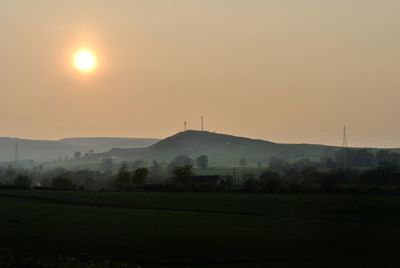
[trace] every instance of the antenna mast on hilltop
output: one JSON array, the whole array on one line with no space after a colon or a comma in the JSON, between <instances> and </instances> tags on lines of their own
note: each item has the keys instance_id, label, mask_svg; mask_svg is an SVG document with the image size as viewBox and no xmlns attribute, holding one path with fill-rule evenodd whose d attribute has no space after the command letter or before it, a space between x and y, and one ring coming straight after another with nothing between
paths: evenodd
<instances>
[{"instance_id":1,"label":"antenna mast on hilltop","mask_svg":"<svg viewBox=\"0 0 400 268\"><path fill-rule=\"evenodd\" d=\"M343 128L343 149L347 149L348 146L347 141L346 125L344 125Z\"/></svg>"},{"instance_id":2,"label":"antenna mast on hilltop","mask_svg":"<svg viewBox=\"0 0 400 268\"><path fill-rule=\"evenodd\" d=\"M204 118L205 117L201 116L201 131L204 131Z\"/></svg>"},{"instance_id":3,"label":"antenna mast on hilltop","mask_svg":"<svg viewBox=\"0 0 400 268\"><path fill-rule=\"evenodd\" d=\"M346 127L344 124L343 129L343 142L342 144L344 156L343 154L343 167L346 167L347 163L348 154L348 150L347 135Z\"/></svg>"}]
</instances>

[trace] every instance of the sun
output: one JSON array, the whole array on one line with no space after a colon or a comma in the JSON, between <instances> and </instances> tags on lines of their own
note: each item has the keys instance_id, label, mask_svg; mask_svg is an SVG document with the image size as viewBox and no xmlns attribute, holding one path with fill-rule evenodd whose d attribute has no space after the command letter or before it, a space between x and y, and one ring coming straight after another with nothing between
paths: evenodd
<instances>
[{"instance_id":1,"label":"sun","mask_svg":"<svg viewBox=\"0 0 400 268\"><path fill-rule=\"evenodd\" d=\"M93 71L97 66L98 62L97 63L97 58L94 52L89 49L81 49L77 51L76 51L73 58L74 67L78 70L85 73Z\"/></svg>"}]
</instances>

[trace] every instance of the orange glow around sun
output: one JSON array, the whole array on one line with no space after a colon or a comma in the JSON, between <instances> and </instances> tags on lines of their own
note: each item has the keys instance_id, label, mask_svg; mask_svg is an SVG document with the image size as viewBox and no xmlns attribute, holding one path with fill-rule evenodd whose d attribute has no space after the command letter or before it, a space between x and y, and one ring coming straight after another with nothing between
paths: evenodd
<instances>
[{"instance_id":1,"label":"orange glow around sun","mask_svg":"<svg viewBox=\"0 0 400 268\"><path fill-rule=\"evenodd\" d=\"M75 68L81 72L86 73L90 72L96 69L98 63L97 58L94 52L88 49L81 49L77 51L76 51L73 57L73 63Z\"/></svg>"}]
</instances>

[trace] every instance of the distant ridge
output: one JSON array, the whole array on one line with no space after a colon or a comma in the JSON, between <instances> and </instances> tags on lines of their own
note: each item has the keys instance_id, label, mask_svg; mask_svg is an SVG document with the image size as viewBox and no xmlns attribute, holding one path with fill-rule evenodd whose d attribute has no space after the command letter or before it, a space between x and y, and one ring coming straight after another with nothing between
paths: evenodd
<instances>
[{"instance_id":1,"label":"distant ridge","mask_svg":"<svg viewBox=\"0 0 400 268\"><path fill-rule=\"evenodd\" d=\"M72 156L74 152L78 151L80 148L70 145L61 143L57 141L43 140L36 140L24 139L5 137L0 137L0 161L3 162L11 161L15 160L15 144L18 143L19 159L22 160L33 160L38 162L56 160L61 156L63 157L67 155Z\"/></svg>"},{"instance_id":2,"label":"distant ridge","mask_svg":"<svg viewBox=\"0 0 400 268\"><path fill-rule=\"evenodd\" d=\"M128 148L147 147L159 141L158 139L125 138L102 137L92 138L67 138L56 141L50 140L41 140L23 139L8 137L0 137L0 162L7 162L15 160L15 144L18 143L19 155L19 160L32 160L38 162L45 162L57 160L60 158L72 157L77 150L83 154L92 149L95 153L100 153L108 151L114 148Z\"/></svg>"}]
</instances>

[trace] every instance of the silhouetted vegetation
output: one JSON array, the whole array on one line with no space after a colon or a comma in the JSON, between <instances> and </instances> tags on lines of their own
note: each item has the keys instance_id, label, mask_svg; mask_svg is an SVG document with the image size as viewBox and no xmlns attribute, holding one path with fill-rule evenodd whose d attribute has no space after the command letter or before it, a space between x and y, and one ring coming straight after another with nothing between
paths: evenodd
<instances>
[{"instance_id":1,"label":"silhouetted vegetation","mask_svg":"<svg viewBox=\"0 0 400 268\"><path fill-rule=\"evenodd\" d=\"M14 183L15 185L24 188L29 189L31 187L32 181L30 177L26 175L19 175L15 178Z\"/></svg>"},{"instance_id":2,"label":"silhouetted vegetation","mask_svg":"<svg viewBox=\"0 0 400 268\"><path fill-rule=\"evenodd\" d=\"M206 155L202 155L197 158L196 157L196 162L199 167L203 169L207 168L208 166L208 156Z\"/></svg>"},{"instance_id":3,"label":"silhouetted vegetation","mask_svg":"<svg viewBox=\"0 0 400 268\"><path fill-rule=\"evenodd\" d=\"M61 174L53 179L52 182L52 187L59 190L76 190L77 186L74 184L73 183L71 179L66 176L66 174Z\"/></svg>"},{"instance_id":4,"label":"silhouetted vegetation","mask_svg":"<svg viewBox=\"0 0 400 268\"><path fill-rule=\"evenodd\" d=\"M190 186L191 182L191 178L194 174L192 166L188 164L185 164L185 165L181 167L179 166L175 167L173 171L172 172L172 179L176 184L184 186Z\"/></svg>"},{"instance_id":5,"label":"silhouetted vegetation","mask_svg":"<svg viewBox=\"0 0 400 268\"><path fill-rule=\"evenodd\" d=\"M117 174L116 175L116 180L115 178L116 184L117 186L120 191L124 191L128 190L129 185L131 176L129 171L128 168L128 164L125 162L123 162L120 167Z\"/></svg>"},{"instance_id":6,"label":"silhouetted vegetation","mask_svg":"<svg viewBox=\"0 0 400 268\"><path fill-rule=\"evenodd\" d=\"M45 170L40 166L30 169L7 166L0 169L0 179L1 187L36 188L95 191L152 191L152 189L159 191L217 191L222 192L235 191L279 193L297 193L314 192L337 193L356 193L362 191L359 189L380 189L379 193L387 192L392 187L394 193L400 185L400 155L394 152L383 150L378 151L374 154L365 149L345 149L337 152L334 158L323 156L319 162L312 161L306 158L292 162L288 162L278 157L271 158L267 168L263 168L260 164L255 167L247 166L247 160L243 157L238 164L239 168L217 168L208 166L208 156L202 155L194 160L185 155L179 156L169 163L154 161L149 163L142 159L114 163L113 158L105 158L100 161L99 171L91 170L68 170L61 168ZM193 168L194 162L199 167Z\"/></svg>"},{"instance_id":7,"label":"silhouetted vegetation","mask_svg":"<svg viewBox=\"0 0 400 268\"><path fill-rule=\"evenodd\" d=\"M74 153L74 158L77 159L81 158L82 157L82 153L78 151Z\"/></svg>"},{"instance_id":8,"label":"silhouetted vegetation","mask_svg":"<svg viewBox=\"0 0 400 268\"><path fill-rule=\"evenodd\" d=\"M146 168L137 168L134 172L133 177L132 175L133 184L136 186L143 186L148 176L148 169Z\"/></svg>"},{"instance_id":9,"label":"silhouetted vegetation","mask_svg":"<svg viewBox=\"0 0 400 268\"><path fill-rule=\"evenodd\" d=\"M173 175L174 170L178 167L189 166L193 166L194 162L194 160L189 157L185 155L180 155L182 156L177 156L174 160L170 162L167 168L167 173L169 176Z\"/></svg>"}]
</instances>

